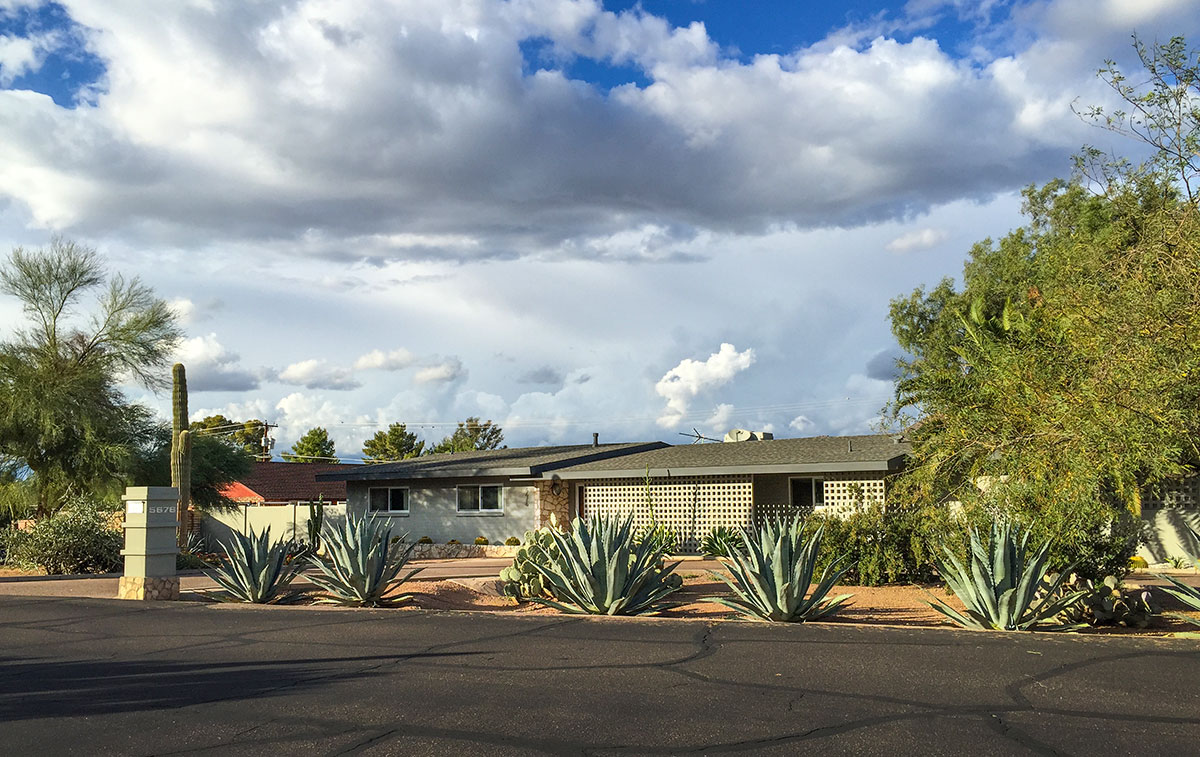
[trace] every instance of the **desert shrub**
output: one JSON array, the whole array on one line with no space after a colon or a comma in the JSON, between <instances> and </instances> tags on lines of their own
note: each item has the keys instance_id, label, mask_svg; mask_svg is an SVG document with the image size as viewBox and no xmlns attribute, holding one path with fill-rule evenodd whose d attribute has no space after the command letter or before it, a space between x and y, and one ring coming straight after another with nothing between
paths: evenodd
<instances>
[{"instance_id":1,"label":"desert shrub","mask_svg":"<svg viewBox=\"0 0 1200 757\"><path fill-rule=\"evenodd\" d=\"M446 542L447 545L460 545L461 543L459 540L455 539L451 539Z\"/></svg>"},{"instance_id":2,"label":"desert shrub","mask_svg":"<svg viewBox=\"0 0 1200 757\"><path fill-rule=\"evenodd\" d=\"M504 544L507 546L521 546L521 541L518 537L514 536L510 536L505 540Z\"/></svg>"},{"instance_id":3,"label":"desert shrub","mask_svg":"<svg viewBox=\"0 0 1200 757\"><path fill-rule=\"evenodd\" d=\"M804 524L807 535L823 529L823 549L818 558L818 568L822 571L836 558L842 558L843 583L870 586L892 583L928 583L936 578L935 560L940 544L965 542L965 531L962 519L943 506L890 506L886 508L877 503L870 503L843 517L836 515L814 515Z\"/></svg>"},{"instance_id":4,"label":"desert shrub","mask_svg":"<svg viewBox=\"0 0 1200 757\"><path fill-rule=\"evenodd\" d=\"M42 568L49 574L107 573L116 570L121 563L122 533L114 527L113 509L103 504L80 497L70 502L53 515L39 520L27 534L11 537L8 562L28 568Z\"/></svg>"},{"instance_id":5,"label":"desert shrub","mask_svg":"<svg viewBox=\"0 0 1200 757\"><path fill-rule=\"evenodd\" d=\"M418 544L434 544L433 540L427 536L421 536L417 541Z\"/></svg>"},{"instance_id":6,"label":"desert shrub","mask_svg":"<svg viewBox=\"0 0 1200 757\"><path fill-rule=\"evenodd\" d=\"M486 537L480 536L474 540L475 545L485 546L489 544L489 540Z\"/></svg>"}]
</instances>

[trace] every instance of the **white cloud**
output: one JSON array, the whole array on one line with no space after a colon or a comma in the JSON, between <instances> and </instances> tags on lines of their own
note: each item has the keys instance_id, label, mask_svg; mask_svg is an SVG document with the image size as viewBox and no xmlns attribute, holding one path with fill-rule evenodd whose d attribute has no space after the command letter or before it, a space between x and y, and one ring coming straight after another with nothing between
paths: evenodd
<instances>
[{"instance_id":1,"label":"white cloud","mask_svg":"<svg viewBox=\"0 0 1200 757\"><path fill-rule=\"evenodd\" d=\"M798 432L803 433L813 428L816 424L805 415L798 415L788 423L790 428Z\"/></svg>"},{"instance_id":2,"label":"white cloud","mask_svg":"<svg viewBox=\"0 0 1200 757\"><path fill-rule=\"evenodd\" d=\"M730 429L734 410L734 405L726 403L720 403L715 409L712 415L704 421L704 426L711 432L722 434Z\"/></svg>"},{"instance_id":3,"label":"white cloud","mask_svg":"<svg viewBox=\"0 0 1200 757\"><path fill-rule=\"evenodd\" d=\"M309 359L289 365L278 374L278 380L287 383L301 385L310 389L347 390L358 388L361 384L355 379L351 371L341 366L333 365L322 359Z\"/></svg>"},{"instance_id":4,"label":"white cloud","mask_svg":"<svg viewBox=\"0 0 1200 757\"><path fill-rule=\"evenodd\" d=\"M957 60L933 40L877 38L862 46L819 45L745 59L725 54L699 23L678 28L646 11L612 13L597 2L462 0L444 3L328 2L164 4L150 17L136 4L115 6L64 0L93 53L106 64L105 94L93 104L67 110L29 92L0 91L0 194L22 205L35 225L88 233L113 230L191 248L232 239L285 242L289 249L339 259L504 259L569 254L616 259L677 260L676 242L703 231L762 232L783 223L810 228L900 217L961 196L984 197L1048 175L1089 134L1067 108L1102 56L1036 78L1022 53L983 62ZM649 86L626 85L602 96L555 67L581 54L601 63L636 67ZM552 61L524 61L522 42L548 39Z\"/></svg>"},{"instance_id":5,"label":"white cloud","mask_svg":"<svg viewBox=\"0 0 1200 757\"><path fill-rule=\"evenodd\" d=\"M186 298L177 298L168 302L168 306L175 314L181 325L187 326L193 322L196 312L196 306L192 301Z\"/></svg>"},{"instance_id":6,"label":"white cloud","mask_svg":"<svg viewBox=\"0 0 1200 757\"><path fill-rule=\"evenodd\" d=\"M717 352L712 354L703 362L686 358L664 375L655 386L656 393L667 400L666 410L658 417L658 424L665 428L672 428L678 425L687 413L690 400L702 392L727 384L736 374L749 368L755 362L755 354L752 348L739 353L732 344L723 343Z\"/></svg>"},{"instance_id":7,"label":"white cloud","mask_svg":"<svg viewBox=\"0 0 1200 757\"><path fill-rule=\"evenodd\" d=\"M410 351L402 348L388 352L376 349L363 355L357 359L353 366L354 370L372 370L395 371L409 367L415 362L416 358Z\"/></svg>"},{"instance_id":8,"label":"white cloud","mask_svg":"<svg viewBox=\"0 0 1200 757\"><path fill-rule=\"evenodd\" d=\"M462 363L458 358L451 357L434 364L422 368L414 374L413 381L417 384L448 384L466 376L467 372Z\"/></svg>"},{"instance_id":9,"label":"white cloud","mask_svg":"<svg viewBox=\"0 0 1200 757\"><path fill-rule=\"evenodd\" d=\"M936 229L928 227L911 231L901 235L887 244L887 250L903 253L933 248L948 238L948 233L942 229Z\"/></svg>"},{"instance_id":10,"label":"white cloud","mask_svg":"<svg viewBox=\"0 0 1200 757\"><path fill-rule=\"evenodd\" d=\"M189 391L194 392L216 391L235 392L249 391L259 388L259 378L251 372L239 366L239 355L227 349L219 342L215 333L183 340L176 349L174 360L185 365Z\"/></svg>"}]
</instances>

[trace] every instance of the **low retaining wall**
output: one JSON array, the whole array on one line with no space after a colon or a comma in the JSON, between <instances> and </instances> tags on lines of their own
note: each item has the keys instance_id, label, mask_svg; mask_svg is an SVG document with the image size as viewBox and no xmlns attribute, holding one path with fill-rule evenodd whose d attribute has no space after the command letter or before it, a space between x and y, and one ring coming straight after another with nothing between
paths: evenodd
<instances>
[{"instance_id":1,"label":"low retaining wall","mask_svg":"<svg viewBox=\"0 0 1200 757\"><path fill-rule=\"evenodd\" d=\"M504 558L514 557L520 547L516 546L460 544L456 545L448 544L424 544L418 543L412 555L413 559L442 559L483 557Z\"/></svg>"}]
</instances>

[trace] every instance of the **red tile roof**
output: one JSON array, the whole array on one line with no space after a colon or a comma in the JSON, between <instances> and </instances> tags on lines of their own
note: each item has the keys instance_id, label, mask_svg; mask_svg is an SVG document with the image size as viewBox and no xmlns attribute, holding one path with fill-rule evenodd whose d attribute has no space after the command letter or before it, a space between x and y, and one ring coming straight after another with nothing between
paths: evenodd
<instances>
[{"instance_id":1,"label":"red tile roof","mask_svg":"<svg viewBox=\"0 0 1200 757\"><path fill-rule=\"evenodd\" d=\"M353 466L324 463L253 462L251 472L223 491L224 496L237 501L247 501L245 491L268 503L316 501L322 494L326 502L347 500L345 481L315 481L316 474L340 471Z\"/></svg>"}]
</instances>

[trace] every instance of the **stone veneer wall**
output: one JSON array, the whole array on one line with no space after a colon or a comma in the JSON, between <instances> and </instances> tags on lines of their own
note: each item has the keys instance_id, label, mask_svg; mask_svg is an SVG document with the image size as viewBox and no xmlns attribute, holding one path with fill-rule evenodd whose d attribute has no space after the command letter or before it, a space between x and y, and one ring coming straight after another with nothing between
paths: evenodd
<instances>
[{"instance_id":1,"label":"stone veneer wall","mask_svg":"<svg viewBox=\"0 0 1200 757\"><path fill-rule=\"evenodd\" d=\"M122 576L119 580L117 599L138 600L178 600L180 596L180 581L178 576L161 577Z\"/></svg>"},{"instance_id":2,"label":"stone veneer wall","mask_svg":"<svg viewBox=\"0 0 1200 757\"><path fill-rule=\"evenodd\" d=\"M558 523L563 526L570 522L570 487L567 481L538 481L536 485L536 523L539 528L549 525L551 513L555 515ZM552 489L556 483L559 488L559 493L555 494Z\"/></svg>"}]
</instances>

